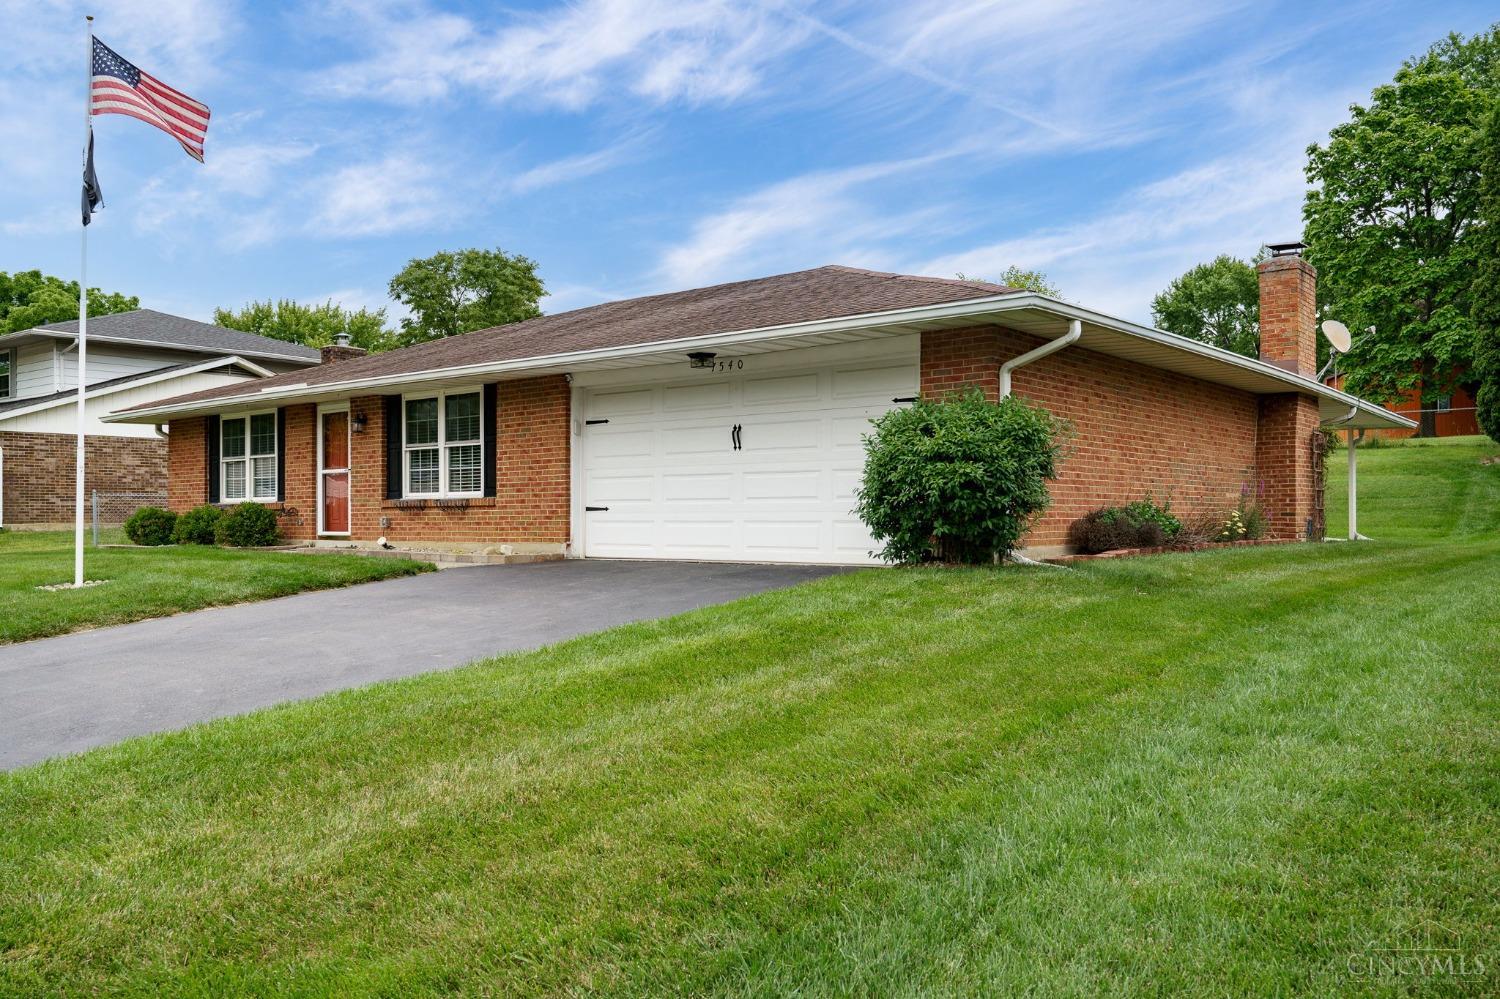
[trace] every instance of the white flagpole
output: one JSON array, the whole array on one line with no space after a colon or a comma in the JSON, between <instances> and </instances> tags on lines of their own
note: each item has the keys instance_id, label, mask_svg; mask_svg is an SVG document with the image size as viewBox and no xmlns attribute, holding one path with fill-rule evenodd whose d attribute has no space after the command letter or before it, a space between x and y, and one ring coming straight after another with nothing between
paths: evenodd
<instances>
[{"instance_id":1,"label":"white flagpole","mask_svg":"<svg viewBox=\"0 0 1500 999\"><path fill-rule=\"evenodd\" d=\"M77 351L77 432L75 466L75 540L74 587L82 587L84 582L85 444L87 426L85 404L88 302L87 297L87 225L82 225L81 241L79 309L79 331ZM87 60L85 102L85 118L84 169L87 169L88 146L91 135L91 91L93 52L92 15L87 15Z\"/></svg>"}]
</instances>

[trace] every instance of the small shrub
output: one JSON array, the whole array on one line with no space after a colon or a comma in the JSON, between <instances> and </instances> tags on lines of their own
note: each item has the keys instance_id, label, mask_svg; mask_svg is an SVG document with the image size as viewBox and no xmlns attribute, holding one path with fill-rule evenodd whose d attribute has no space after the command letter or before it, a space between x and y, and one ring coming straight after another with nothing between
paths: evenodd
<instances>
[{"instance_id":1,"label":"small shrub","mask_svg":"<svg viewBox=\"0 0 1500 999\"><path fill-rule=\"evenodd\" d=\"M893 562L918 562L933 558L979 565L1011 552L1033 519L1049 502L1046 480L1055 478L1064 427L1045 410L1012 397L993 404L976 390L940 401L921 399L909 408L894 410L874 421L874 432L866 437L867 456L856 511L876 539L885 543L880 556Z\"/></svg>"},{"instance_id":2,"label":"small shrub","mask_svg":"<svg viewBox=\"0 0 1500 999\"><path fill-rule=\"evenodd\" d=\"M215 528L224 515L222 510L215 506L206 504L189 510L178 517L173 539L179 544L211 545L216 541Z\"/></svg>"},{"instance_id":3,"label":"small shrub","mask_svg":"<svg viewBox=\"0 0 1500 999\"><path fill-rule=\"evenodd\" d=\"M1071 546L1084 554L1094 554L1121 549L1163 547L1169 539L1160 523L1153 519L1139 519L1132 511L1132 506L1104 508L1092 512L1070 524L1068 539ZM1181 531L1181 524L1173 517L1177 530Z\"/></svg>"},{"instance_id":4,"label":"small shrub","mask_svg":"<svg viewBox=\"0 0 1500 999\"><path fill-rule=\"evenodd\" d=\"M238 547L261 547L277 544L281 538L276 512L264 505L251 502L244 502L235 506L218 521L215 528L215 540L220 544Z\"/></svg>"},{"instance_id":5,"label":"small shrub","mask_svg":"<svg viewBox=\"0 0 1500 999\"><path fill-rule=\"evenodd\" d=\"M1140 524L1153 523L1159 527L1164 538L1168 540L1174 539L1183 528L1182 521L1170 511L1170 500L1159 506L1149 497L1130 503L1123 508L1128 517Z\"/></svg>"},{"instance_id":6,"label":"small shrub","mask_svg":"<svg viewBox=\"0 0 1500 999\"><path fill-rule=\"evenodd\" d=\"M133 544L147 546L159 546L172 544L175 526L178 518L175 513L158 507L146 506L138 509L125 521L124 530L127 537Z\"/></svg>"},{"instance_id":7,"label":"small shrub","mask_svg":"<svg viewBox=\"0 0 1500 999\"><path fill-rule=\"evenodd\" d=\"M1264 537L1267 526L1266 518L1263 509L1257 504L1242 505L1231 513L1223 520L1219 533L1213 540L1227 542L1245 540L1258 540Z\"/></svg>"}]
</instances>

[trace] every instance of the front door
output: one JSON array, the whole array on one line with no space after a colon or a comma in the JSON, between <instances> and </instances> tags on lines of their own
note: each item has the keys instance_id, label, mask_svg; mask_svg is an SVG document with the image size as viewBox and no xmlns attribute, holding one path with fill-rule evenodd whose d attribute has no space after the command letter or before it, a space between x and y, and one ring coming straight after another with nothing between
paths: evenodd
<instances>
[{"instance_id":1,"label":"front door","mask_svg":"<svg viewBox=\"0 0 1500 999\"><path fill-rule=\"evenodd\" d=\"M350 461L349 414L347 409L320 411L319 418L319 534L346 535L350 533Z\"/></svg>"}]
</instances>

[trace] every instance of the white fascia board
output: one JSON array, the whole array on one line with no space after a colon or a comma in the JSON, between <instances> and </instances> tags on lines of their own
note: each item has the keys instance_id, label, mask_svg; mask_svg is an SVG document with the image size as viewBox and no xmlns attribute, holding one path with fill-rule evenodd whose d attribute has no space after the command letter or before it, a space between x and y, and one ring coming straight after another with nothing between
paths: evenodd
<instances>
[{"instance_id":1,"label":"white fascia board","mask_svg":"<svg viewBox=\"0 0 1500 999\"><path fill-rule=\"evenodd\" d=\"M106 417L108 422L158 422L163 417L209 412L218 407L319 394L345 393L469 377L501 375L669 352L682 353L696 350L854 330L869 330L959 318L979 318L1027 308L1050 312L1066 320L1076 319L1229 364L1287 384L1290 388L1320 397L1328 397L1401 425L1416 426L1414 422L1366 401L1262 361L1031 292L1017 292L939 304L682 338L389 375L309 386L305 383L268 388L252 393L159 407Z\"/></svg>"},{"instance_id":2,"label":"white fascia board","mask_svg":"<svg viewBox=\"0 0 1500 999\"><path fill-rule=\"evenodd\" d=\"M270 377L276 373L259 365L236 356L225 356L211 359L192 366L154 374L148 373L137 379L85 391L85 401L108 396L119 392L136 389L160 382L204 372L231 365L243 368L261 378ZM0 421L47 410L52 408L77 404L77 391L70 391L66 396L0 413ZM109 423L107 416L101 419Z\"/></svg>"},{"instance_id":3,"label":"white fascia board","mask_svg":"<svg viewBox=\"0 0 1500 999\"><path fill-rule=\"evenodd\" d=\"M228 357L251 357L312 366L321 363L321 356L315 358L302 355L285 354L261 350L248 350L225 353L223 349L196 344L188 344L171 341L151 340L89 333L89 343L105 343L174 350ZM34 337L76 341L79 334L65 331L36 328L0 337L0 349L13 342L21 342Z\"/></svg>"}]
</instances>

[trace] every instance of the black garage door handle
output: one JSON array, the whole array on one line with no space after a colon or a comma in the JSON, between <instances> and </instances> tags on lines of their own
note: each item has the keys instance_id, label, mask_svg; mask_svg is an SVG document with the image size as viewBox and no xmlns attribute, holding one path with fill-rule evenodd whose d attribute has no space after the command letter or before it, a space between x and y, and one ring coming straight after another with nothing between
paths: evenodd
<instances>
[{"instance_id":1,"label":"black garage door handle","mask_svg":"<svg viewBox=\"0 0 1500 999\"><path fill-rule=\"evenodd\" d=\"M600 511L598 512L608 511L610 507L604 506L585 506L585 512L591 512Z\"/></svg>"}]
</instances>

